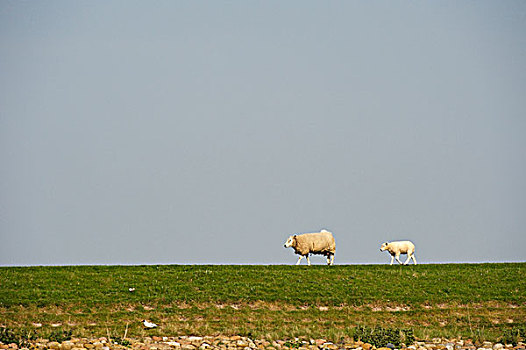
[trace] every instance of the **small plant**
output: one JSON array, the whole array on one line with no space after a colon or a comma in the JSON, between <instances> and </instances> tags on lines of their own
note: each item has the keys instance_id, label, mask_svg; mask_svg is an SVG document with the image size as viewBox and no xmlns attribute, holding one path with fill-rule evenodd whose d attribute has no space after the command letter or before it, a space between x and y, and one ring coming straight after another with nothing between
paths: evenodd
<instances>
[{"instance_id":1,"label":"small plant","mask_svg":"<svg viewBox=\"0 0 526 350\"><path fill-rule=\"evenodd\" d=\"M11 329L4 327L0 327L0 342L4 344L9 344L13 343L18 345L20 347L25 347L28 345L28 341L35 340L37 336L36 332L32 331L23 330L15 331Z\"/></svg>"},{"instance_id":2,"label":"small plant","mask_svg":"<svg viewBox=\"0 0 526 350\"><path fill-rule=\"evenodd\" d=\"M127 339L128 325L127 323L126 328L122 337L118 335L117 336L113 336L108 330L108 333L109 337L113 343L127 347L131 346L131 342Z\"/></svg>"},{"instance_id":3,"label":"small plant","mask_svg":"<svg viewBox=\"0 0 526 350\"><path fill-rule=\"evenodd\" d=\"M132 344L131 343L128 339L124 338L113 338L113 342L116 344L128 347Z\"/></svg>"},{"instance_id":4,"label":"small plant","mask_svg":"<svg viewBox=\"0 0 526 350\"><path fill-rule=\"evenodd\" d=\"M409 346L415 343L415 338L413 329L403 329L405 330L402 330L405 340L404 338L404 344L405 342L406 346Z\"/></svg>"},{"instance_id":5,"label":"small plant","mask_svg":"<svg viewBox=\"0 0 526 350\"><path fill-rule=\"evenodd\" d=\"M303 346L304 346L303 342L298 340L294 340L296 341L288 341L283 344L283 345L292 349L298 349Z\"/></svg>"},{"instance_id":6,"label":"small plant","mask_svg":"<svg viewBox=\"0 0 526 350\"><path fill-rule=\"evenodd\" d=\"M49 334L48 339L51 341L53 341L61 343L68 340L71 340L72 336L72 331L70 330L54 330Z\"/></svg>"},{"instance_id":7,"label":"small plant","mask_svg":"<svg viewBox=\"0 0 526 350\"><path fill-rule=\"evenodd\" d=\"M15 333L14 331L8 328L4 327L3 326L0 330L0 341L4 344L9 344L14 343L20 346L19 342L19 338Z\"/></svg>"},{"instance_id":8,"label":"small plant","mask_svg":"<svg viewBox=\"0 0 526 350\"><path fill-rule=\"evenodd\" d=\"M406 344L413 344L415 340L414 334L412 329L385 328L381 327L375 327L357 326L354 331L354 335L353 336L355 340L359 340L377 347L385 347L389 344L393 344L396 348L400 348L403 340L404 340Z\"/></svg>"},{"instance_id":9,"label":"small plant","mask_svg":"<svg viewBox=\"0 0 526 350\"><path fill-rule=\"evenodd\" d=\"M518 342L526 339L526 328L524 327L513 327L513 328L505 330L501 339L501 343L502 342L506 344L512 344L513 346L517 346Z\"/></svg>"}]
</instances>

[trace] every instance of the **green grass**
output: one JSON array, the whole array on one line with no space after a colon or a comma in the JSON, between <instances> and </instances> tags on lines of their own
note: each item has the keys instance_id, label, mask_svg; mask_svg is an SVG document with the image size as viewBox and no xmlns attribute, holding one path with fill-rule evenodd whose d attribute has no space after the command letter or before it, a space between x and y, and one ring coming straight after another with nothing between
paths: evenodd
<instances>
[{"instance_id":1,"label":"green grass","mask_svg":"<svg viewBox=\"0 0 526 350\"><path fill-rule=\"evenodd\" d=\"M147 334L170 335L192 334L196 335L237 334L269 338L322 337L334 340L351 336L356 325L408 328L414 328L417 338L446 337L463 337L496 340L508 329L526 326L526 263L503 264L457 264L402 266L373 265L317 266L260 266L200 265L33 267L0 267L0 324L12 328L45 333L58 329L70 330L77 336L122 336L128 326L128 337L141 337ZM160 324L160 329L144 331L139 321L146 318ZM127 291L134 286L135 292Z\"/></svg>"}]
</instances>

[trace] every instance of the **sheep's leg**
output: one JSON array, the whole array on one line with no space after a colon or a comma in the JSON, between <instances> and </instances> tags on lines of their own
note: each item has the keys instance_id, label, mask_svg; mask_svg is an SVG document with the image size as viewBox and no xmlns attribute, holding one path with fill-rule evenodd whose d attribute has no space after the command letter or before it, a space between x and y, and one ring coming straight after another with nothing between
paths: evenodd
<instances>
[{"instance_id":1,"label":"sheep's leg","mask_svg":"<svg viewBox=\"0 0 526 350\"><path fill-rule=\"evenodd\" d=\"M308 266L311 266L310 259L309 260L309 255L306 255L306 259L307 259Z\"/></svg>"},{"instance_id":2,"label":"sheep's leg","mask_svg":"<svg viewBox=\"0 0 526 350\"><path fill-rule=\"evenodd\" d=\"M390 265L393 265L394 259L394 255L391 255L391 258Z\"/></svg>"},{"instance_id":3,"label":"sheep's leg","mask_svg":"<svg viewBox=\"0 0 526 350\"><path fill-rule=\"evenodd\" d=\"M303 257L304 256L300 255L298 260L296 264L296 265L300 265L301 260Z\"/></svg>"},{"instance_id":4,"label":"sheep's leg","mask_svg":"<svg viewBox=\"0 0 526 350\"><path fill-rule=\"evenodd\" d=\"M334 255L330 253L329 252L326 256L327 260L327 265L332 265L333 261Z\"/></svg>"},{"instance_id":5,"label":"sheep's leg","mask_svg":"<svg viewBox=\"0 0 526 350\"><path fill-rule=\"evenodd\" d=\"M402 264L402 263L399 258L400 254L399 253L395 255L395 257L398 263L401 264Z\"/></svg>"},{"instance_id":6,"label":"sheep's leg","mask_svg":"<svg viewBox=\"0 0 526 350\"><path fill-rule=\"evenodd\" d=\"M328 255L327 253L327 265L331 265L334 264L334 254L329 253Z\"/></svg>"},{"instance_id":7,"label":"sheep's leg","mask_svg":"<svg viewBox=\"0 0 526 350\"><path fill-rule=\"evenodd\" d=\"M411 256L411 257L413 260L415 266L417 263L416 259L413 253Z\"/></svg>"}]
</instances>

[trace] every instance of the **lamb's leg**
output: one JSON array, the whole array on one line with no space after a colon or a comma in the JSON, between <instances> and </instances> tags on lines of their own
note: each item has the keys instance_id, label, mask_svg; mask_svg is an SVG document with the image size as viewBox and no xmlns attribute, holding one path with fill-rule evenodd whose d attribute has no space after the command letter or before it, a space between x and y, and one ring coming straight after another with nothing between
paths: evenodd
<instances>
[{"instance_id":1,"label":"lamb's leg","mask_svg":"<svg viewBox=\"0 0 526 350\"><path fill-rule=\"evenodd\" d=\"M330 253L326 255L327 261L327 265L330 265L331 264L330 257L331 256Z\"/></svg>"},{"instance_id":2,"label":"lamb's leg","mask_svg":"<svg viewBox=\"0 0 526 350\"><path fill-rule=\"evenodd\" d=\"M403 264L402 263L399 258L400 254L398 252L395 256L396 259L399 264Z\"/></svg>"},{"instance_id":3,"label":"lamb's leg","mask_svg":"<svg viewBox=\"0 0 526 350\"><path fill-rule=\"evenodd\" d=\"M330 265L333 265L334 263L334 254L331 254L331 258Z\"/></svg>"},{"instance_id":4,"label":"lamb's leg","mask_svg":"<svg viewBox=\"0 0 526 350\"><path fill-rule=\"evenodd\" d=\"M408 261L409 262L411 258L411 254L408 254L406 261L405 260L404 265L408 265Z\"/></svg>"},{"instance_id":5,"label":"lamb's leg","mask_svg":"<svg viewBox=\"0 0 526 350\"><path fill-rule=\"evenodd\" d=\"M413 260L415 266L417 263L416 259L413 253L411 256L411 257Z\"/></svg>"},{"instance_id":6,"label":"lamb's leg","mask_svg":"<svg viewBox=\"0 0 526 350\"><path fill-rule=\"evenodd\" d=\"M306 259L307 259L308 266L311 266L310 259L309 260L309 255L306 255Z\"/></svg>"},{"instance_id":7,"label":"lamb's leg","mask_svg":"<svg viewBox=\"0 0 526 350\"><path fill-rule=\"evenodd\" d=\"M296 264L296 265L300 265L301 260L303 257L304 256L300 255L298 260Z\"/></svg>"},{"instance_id":8,"label":"lamb's leg","mask_svg":"<svg viewBox=\"0 0 526 350\"><path fill-rule=\"evenodd\" d=\"M394 259L394 255L391 255L391 258L390 265L393 265Z\"/></svg>"}]
</instances>

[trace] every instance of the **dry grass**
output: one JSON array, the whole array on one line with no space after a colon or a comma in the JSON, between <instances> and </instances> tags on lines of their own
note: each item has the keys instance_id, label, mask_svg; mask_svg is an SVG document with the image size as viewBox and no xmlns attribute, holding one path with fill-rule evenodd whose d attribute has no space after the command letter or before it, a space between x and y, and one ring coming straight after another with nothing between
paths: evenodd
<instances>
[{"instance_id":1,"label":"dry grass","mask_svg":"<svg viewBox=\"0 0 526 350\"><path fill-rule=\"evenodd\" d=\"M330 333L338 339L351 337L354 325L365 324L375 326L416 329L416 337L439 336L454 337L458 336L473 337L483 329L489 338L499 336L491 331L498 327L523 322L526 318L526 305L490 302L473 305L457 304L444 304L413 308L402 305L384 304L378 303L356 307L347 305L335 306L310 306L261 302L254 303L237 303L233 304L201 303L194 305L186 302L167 304L157 308L128 305L118 305L81 311L77 308L60 306L0 308L3 326L18 329L33 329L45 332L57 327L74 330L76 335L85 336L104 333L108 328L114 334L123 333L127 324L129 337L141 337L147 335L232 335L239 334L263 337L269 334L276 339L286 337L298 336L310 338L325 337ZM145 331L139 321L146 318L152 320L160 325L159 329Z\"/></svg>"}]
</instances>

